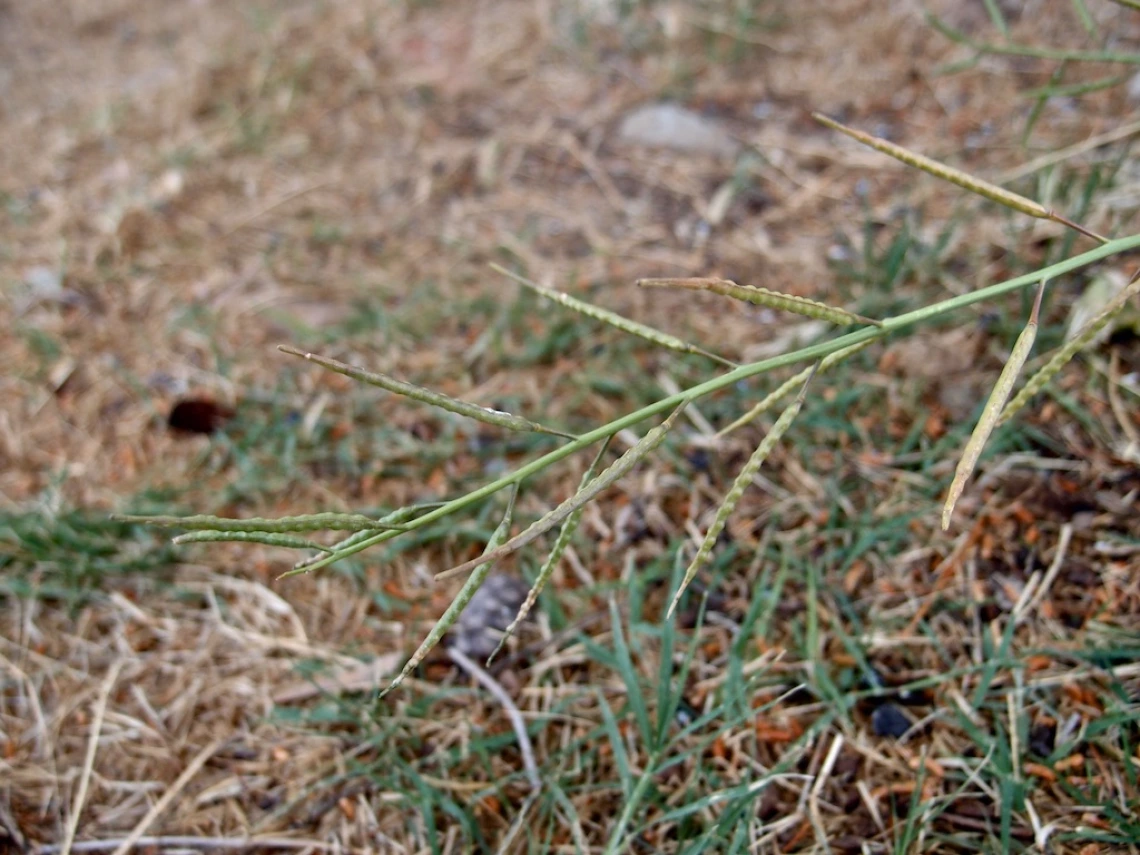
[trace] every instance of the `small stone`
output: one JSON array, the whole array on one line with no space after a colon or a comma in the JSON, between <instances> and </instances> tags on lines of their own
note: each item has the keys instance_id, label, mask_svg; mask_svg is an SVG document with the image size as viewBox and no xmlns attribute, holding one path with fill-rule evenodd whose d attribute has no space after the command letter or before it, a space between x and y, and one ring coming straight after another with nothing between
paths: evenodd
<instances>
[{"instance_id":1,"label":"small stone","mask_svg":"<svg viewBox=\"0 0 1140 855\"><path fill-rule=\"evenodd\" d=\"M529 589L524 581L516 577L497 573L489 577L474 595L458 619L453 635L452 644L469 657L479 662L486 660L496 648L502 633L513 620L526 597Z\"/></svg>"},{"instance_id":2,"label":"small stone","mask_svg":"<svg viewBox=\"0 0 1140 855\"><path fill-rule=\"evenodd\" d=\"M1029 736L1029 746L1031 753L1040 758L1048 758L1053 752L1055 747L1057 727L1056 722L1049 720L1041 720L1032 726Z\"/></svg>"},{"instance_id":3,"label":"small stone","mask_svg":"<svg viewBox=\"0 0 1140 855\"><path fill-rule=\"evenodd\" d=\"M624 143L669 148L680 151L721 155L734 155L740 147L717 122L685 108L669 103L661 103L641 106L625 116L618 130L618 136Z\"/></svg>"},{"instance_id":4,"label":"small stone","mask_svg":"<svg viewBox=\"0 0 1140 855\"><path fill-rule=\"evenodd\" d=\"M1140 72L1136 72L1130 79L1127 85L1127 94L1130 100L1140 102Z\"/></svg>"},{"instance_id":5,"label":"small stone","mask_svg":"<svg viewBox=\"0 0 1140 855\"><path fill-rule=\"evenodd\" d=\"M872 715L872 730L876 736L884 737L901 738L912 726L911 722L899 706L893 703L884 703L875 709Z\"/></svg>"}]
</instances>

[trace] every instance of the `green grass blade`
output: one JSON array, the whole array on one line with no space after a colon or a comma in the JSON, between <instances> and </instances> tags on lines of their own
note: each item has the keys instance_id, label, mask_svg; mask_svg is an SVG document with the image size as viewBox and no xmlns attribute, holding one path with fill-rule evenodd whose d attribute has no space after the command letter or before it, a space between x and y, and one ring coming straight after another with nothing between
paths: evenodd
<instances>
[{"instance_id":1,"label":"green grass blade","mask_svg":"<svg viewBox=\"0 0 1140 855\"><path fill-rule=\"evenodd\" d=\"M611 597L609 607L617 670L625 686L628 705L633 711L642 744L648 747L653 743L654 737L642 688L633 660L630 649L621 625L621 616L615 600Z\"/></svg>"},{"instance_id":2,"label":"green grass blade","mask_svg":"<svg viewBox=\"0 0 1140 855\"><path fill-rule=\"evenodd\" d=\"M1003 38L1009 39L1010 34L1009 27L999 6L996 0L984 0L984 4L992 22Z\"/></svg>"},{"instance_id":3,"label":"green grass blade","mask_svg":"<svg viewBox=\"0 0 1140 855\"><path fill-rule=\"evenodd\" d=\"M632 795L634 785L628 757L620 729L613 711L604 695L600 689L596 689L598 707L601 714L603 728L611 744L614 762L621 785L623 796L628 800Z\"/></svg>"},{"instance_id":4,"label":"green grass blade","mask_svg":"<svg viewBox=\"0 0 1140 855\"><path fill-rule=\"evenodd\" d=\"M561 431L547 427L518 416L473 404L376 372L372 372L325 357L303 351L288 345L279 345L278 349L282 352L303 358L327 369L365 383L376 386L392 393L488 424L514 431L545 433L571 439L576 437Z\"/></svg>"}]
</instances>

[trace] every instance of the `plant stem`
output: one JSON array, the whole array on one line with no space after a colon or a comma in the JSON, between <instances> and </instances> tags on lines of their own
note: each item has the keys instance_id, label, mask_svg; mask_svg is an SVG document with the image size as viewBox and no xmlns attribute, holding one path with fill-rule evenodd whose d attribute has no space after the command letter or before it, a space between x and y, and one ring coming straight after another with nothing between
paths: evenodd
<instances>
[{"instance_id":1,"label":"plant stem","mask_svg":"<svg viewBox=\"0 0 1140 855\"><path fill-rule=\"evenodd\" d=\"M1041 269L884 320L880 327L869 327L789 353L747 364L690 388L664 398L583 434L575 440L525 464L515 471L405 523L402 531L384 531L295 570L284 573L282 577L319 569L411 530L419 528L455 513L535 474L561 460L646 419L763 373L789 365L820 359L840 349L885 336L892 332L980 302L996 298L1046 279L1053 279L1115 255L1140 247L1140 234L1107 242L1087 252Z\"/></svg>"}]
</instances>

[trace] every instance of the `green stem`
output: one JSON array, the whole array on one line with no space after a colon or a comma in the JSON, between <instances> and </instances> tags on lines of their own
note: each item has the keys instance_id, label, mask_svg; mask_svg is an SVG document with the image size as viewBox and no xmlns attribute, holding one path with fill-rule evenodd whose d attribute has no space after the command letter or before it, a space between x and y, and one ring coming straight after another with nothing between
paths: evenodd
<instances>
[{"instance_id":1,"label":"green stem","mask_svg":"<svg viewBox=\"0 0 1140 855\"><path fill-rule=\"evenodd\" d=\"M763 373L797 363L817 360L843 348L885 336L892 332L980 302L992 299L1047 279L1052 279L1123 252L1140 248L1140 234L1111 241L1085 253L1018 277L883 320L881 326L866 328L792 352L745 365L690 388L664 398L581 435L577 439L522 466L515 471L405 523L402 531L384 531L346 547L303 567L284 573L283 577L319 569L411 530L420 528L455 513L535 474L561 460L646 419Z\"/></svg>"},{"instance_id":2,"label":"green stem","mask_svg":"<svg viewBox=\"0 0 1140 855\"><path fill-rule=\"evenodd\" d=\"M1013 43L1007 44L997 44L976 41L963 32L953 28L936 16L927 13L926 18L933 28L949 39L984 54L1022 56L1049 60L1117 63L1131 65L1140 65L1140 53L1124 53L1108 51L1084 50L1075 50L1034 46Z\"/></svg>"},{"instance_id":3,"label":"green stem","mask_svg":"<svg viewBox=\"0 0 1140 855\"><path fill-rule=\"evenodd\" d=\"M658 752L653 752L647 760L644 769L633 790L623 807L622 813L615 826L607 845L604 855L616 855L625 839L626 833L626 828L632 820L635 811L644 797L656 771L657 764L660 758Z\"/></svg>"}]
</instances>

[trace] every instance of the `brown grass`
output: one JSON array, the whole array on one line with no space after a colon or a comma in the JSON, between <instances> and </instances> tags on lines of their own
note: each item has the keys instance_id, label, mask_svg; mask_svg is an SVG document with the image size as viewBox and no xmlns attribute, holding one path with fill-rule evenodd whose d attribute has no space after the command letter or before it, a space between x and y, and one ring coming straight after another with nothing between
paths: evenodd
<instances>
[{"instance_id":1,"label":"brown grass","mask_svg":"<svg viewBox=\"0 0 1140 855\"><path fill-rule=\"evenodd\" d=\"M0 318L10 334L0 339L0 502L13 514L35 506L117 511L145 489L180 488L183 508L242 515L389 506L436 497L481 474L477 460L417 466L441 428L419 409L350 398L348 384L287 363L271 346L350 322L362 301L401 321L385 333L347 338L344 348L391 373L476 401L514 394L528 415L598 421L626 407L601 393L571 404L556 395L579 370L571 353L522 370L471 355L482 331L437 302L513 301L516 287L486 268L509 252L535 277L740 360L754 359L786 332L783 320L684 294L636 290L637 278L713 276L834 302L829 248L861 242L867 214L885 231L921 204L929 236L963 204L956 192L818 127L813 109L991 178L1022 164L1018 92L1048 82L1050 64L993 56L966 74L931 73L963 53L929 29L912 3L818 2L760 4L773 25L733 39L730 2L651 4L611 21L603 3L144 3L99 2L0 4ZM352 772L377 755L365 706L321 728L291 723L280 712L318 705L297 665L325 664L325 693L364 689L396 668L449 601L430 573L472 556L469 543L443 539L382 567L274 582L289 560L269 548L210 548L160 575L105 579L99 595L72 608L52 597L5 595L0 613L0 851L85 841L182 837L256 849L422 851L431 836L403 798ZM1104 350L1063 384L1093 428L1048 401L1032 423L1066 453L992 462L958 507L963 531L942 537L933 512L915 520L903 548L861 557L819 592L821 659L841 668L849 655L829 621L840 614L839 590L865 607L866 653L898 682L938 676L943 648L965 663L981 658L980 635L1019 621L1009 688L1050 689L1050 704L1014 713L1088 726L1105 714L1106 685L1140 676L1133 662L1097 669L1072 652L1140 630L1138 553L1102 540L1106 530L1138 542L1136 462L1121 451L1137 428L1135 397L1105 400L1103 379L1138 370L1134 349ZM904 742L872 737L867 709L796 744L819 718L821 702L792 692L813 662L784 653L809 589L798 580L776 609L771 636L747 658L774 677L748 732L730 732L655 782L678 793L699 760L729 782L801 751L789 777L757 800L758 851L856 850L893 841L914 795L945 797L970 759L962 728L939 724L970 679L941 684L928 721ZM732 437L703 474L643 471L585 519L591 549L571 550L559 581L567 610L587 637L610 643L606 601L588 582L612 582L663 553L666 541L700 532L755 439ZM877 516L906 513L933 474L870 448L819 443L804 453L777 451L768 492L750 491L727 528L737 545L825 549L835 501L823 472L862 478ZM442 659L406 684L383 732L427 755L454 750L461 756L434 785L464 807L492 845L505 838L528 791L519 783L508 805L488 785L523 768L513 747L487 760L463 753L474 734L511 732L501 706L486 692L432 693L471 682ZM378 421L413 445L374 449L379 461L364 474L326 461L261 492L227 493L237 465L213 439L178 436L164 427L171 404L188 394L217 400L265 421L277 405L341 438ZM934 442L962 415L948 385L971 389L996 377L1001 343L970 326L926 338L924 355L893 348L861 379L890 405L858 431L898 441L916 424ZM624 686L569 633L544 638L541 624L497 676L526 717L550 716L533 747L548 770L599 721L599 697L620 698ZM750 186L703 232L713 200L734 172L732 161L620 146L613 128L627 109L667 95L719 117L754 159ZM1070 786L1119 803L1137 763L1088 742L1083 756L1022 766L1039 822L1059 833L1107 824L1096 807L1076 808ZM1059 227L985 214L954 232L965 263L937 280L952 289L998 279L1015 265L1009 242L1030 262ZM717 590L687 695L698 710L724 680L722 661L763 569L746 565ZM1032 138L1037 154L1111 130L1134 111L1120 87L1048 107ZM549 845L602 847L623 804L606 748L569 792L577 815ZM1068 3L1014 21L1021 42L1083 45ZM996 823L993 801L972 793L956 802L929 833L980 834ZM1084 223L1102 234L1136 231L1127 182ZM1094 10L1119 44L1136 48L1140 16L1106 3ZM990 36L982 4L935 3L971 33ZM434 817L444 852L472 845L450 815ZM649 852L675 849L668 824L641 839ZM1031 843L1036 829L1019 812L1012 837ZM960 613L939 608L948 591L969 605ZM1109 851L1086 839L1051 851ZM670 363L641 355L649 377ZM408 604L394 613L368 591ZM520 511L543 510L533 493Z\"/></svg>"}]
</instances>

